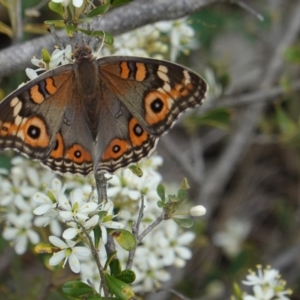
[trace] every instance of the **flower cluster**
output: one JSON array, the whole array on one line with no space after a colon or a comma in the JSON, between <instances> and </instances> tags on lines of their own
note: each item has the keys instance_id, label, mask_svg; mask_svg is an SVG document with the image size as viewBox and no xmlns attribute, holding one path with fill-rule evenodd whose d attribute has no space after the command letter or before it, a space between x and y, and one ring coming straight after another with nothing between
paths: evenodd
<instances>
[{"instance_id":1,"label":"flower cluster","mask_svg":"<svg viewBox=\"0 0 300 300\"><path fill-rule=\"evenodd\" d=\"M198 43L194 36L194 30L187 22L187 18L182 19L167 21L162 21L149 25L140 28L121 35L115 38L113 46L103 49L103 55L125 55L134 56L151 57L160 59L165 58L175 61L180 53L181 52L186 53L191 49L198 48Z\"/></svg>"},{"instance_id":2,"label":"flower cluster","mask_svg":"<svg viewBox=\"0 0 300 300\"><path fill-rule=\"evenodd\" d=\"M252 286L253 292L253 296L246 293L243 296L243 300L271 300L275 299L282 300L288 300L291 298L287 297L293 293L290 289L286 289L286 281L282 280L278 270L268 267L263 269L261 265L257 265L257 273L251 270L249 272L250 274L246 276L246 280L242 281L243 284L250 286Z\"/></svg>"}]
</instances>

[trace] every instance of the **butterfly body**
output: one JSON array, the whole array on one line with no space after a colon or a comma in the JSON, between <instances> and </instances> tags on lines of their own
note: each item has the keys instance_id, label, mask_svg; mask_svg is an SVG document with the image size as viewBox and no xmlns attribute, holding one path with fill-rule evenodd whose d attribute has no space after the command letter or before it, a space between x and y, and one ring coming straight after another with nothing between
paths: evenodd
<instances>
[{"instance_id":1,"label":"butterfly body","mask_svg":"<svg viewBox=\"0 0 300 300\"><path fill-rule=\"evenodd\" d=\"M82 46L74 51L75 62L71 64L60 66L44 73L15 91L0 103L0 149L13 149L33 159L37 160L55 172L86 175L92 172L99 172L104 171L111 172L135 162L150 154L156 145L158 138L168 130L183 111L201 104L205 96L207 85L201 77L192 71L175 64L158 60L134 57L104 57L97 60L92 55L89 47Z\"/></svg>"}]
</instances>

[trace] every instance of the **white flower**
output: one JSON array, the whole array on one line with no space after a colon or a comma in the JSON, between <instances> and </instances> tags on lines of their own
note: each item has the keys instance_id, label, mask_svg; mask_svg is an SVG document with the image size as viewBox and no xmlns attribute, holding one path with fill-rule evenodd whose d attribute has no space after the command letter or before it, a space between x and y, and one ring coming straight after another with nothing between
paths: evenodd
<instances>
[{"instance_id":1,"label":"white flower","mask_svg":"<svg viewBox=\"0 0 300 300\"><path fill-rule=\"evenodd\" d=\"M85 220L89 218L89 214L97 209L98 205L97 203L93 202L86 202L83 193L82 189L77 188L73 191L70 198L71 198L70 203L67 197L63 194L60 195L58 199L59 205L63 210L59 212L61 217L66 221L69 221L74 218L81 220Z\"/></svg>"},{"instance_id":2,"label":"white flower","mask_svg":"<svg viewBox=\"0 0 300 300\"><path fill-rule=\"evenodd\" d=\"M38 235L32 228L32 215L28 213L18 215L12 214L7 215L7 221L10 225L4 228L2 235L5 239L13 242L16 253L20 255L26 252L29 240L33 244L37 244L40 239Z\"/></svg>"},{"instance_id":3,"label":"white flower","mask_svg":"<svg viewBox=\"0 0 300 300\"><path fill-rule=\"evenodd\" d=\"M69 260L69 265L71 269L74 273L79 273L80 271L80 259L81 259L90 255L90 251L91 250L86 247L78 246L74 246L77 244L76 243L70 240L66 240L65 242L58 238L54 236L50 236L49 239L52 244L61 249L61 250L56 253L55 252L51 258L50 257L49 264L52 266L58 265L64 258L63 268L68 260Z\"/></svg>"},{"instance_id":4,"label":"white flower","mask_svg":"<svg viewBox=\"0 0 300 300\"><path fill-rule=\"evenodd\" d=\"M38 203L39 205L33 212L34 214L39 215L43 215L47 213L57 207L57 200L61 194L62 196L65 191L65 184L63 187L61 181L56 178L52 180L51 185L51 189L48 190L48 193L52 195L54 199L52 199L47 195L43 193L39 192L35 193L32 197L34 201Z\"/></svg>"},{"instance_id":5,"label":"white flower","mask_svg":"<svg viewBox=\"0 0 300 300\"><path fill-rule=\"evenodd\" d=\"M246 294L243 296L243 300L271 300L275 299L282 300L287 300L291 299L285 295L291 295L292 293L291 289L286 289L285 285L286 285L285 281L280 278L280 275L278 270L270 268L270 267L263 269L261 265L257 265L257 274L250 270L249 273L246 277L247 280L242 281L242 283L249 286L253 286L253 291L254 295L250 295Z\"/></svg>"},{"instance_id":6,"label":"white flower","mask_svg":"<svg viewBox=\"0 0 300 300\"><path fill-rule=\"evenodd\" d=\"M242 244L245 239L249 233L251 228L251 224L244 220L232 219L225 224L225 226L223 230L214 234L213 239L212 239L215 245L221 247L228 256L236 256L241 250Z\"/></svg>"},{"instance_id":7,"label":"white flower","mask_svg":"<svg viewBox=\"0 0 300 300\"><path fill-rule=\"evenodd\" d=\"M102 238L103 243L106 244L107 242L107 228L110 229L120 229L124 228L124 225L121 223L113 221L111 220L116 216L113 216L113 212L114 206L112 201L108 201L105 203L103 203L100 209L102 211L106 211L107 213L100 221L100 226L101 230Z\"/></svg>"},{"instance_id":8,"label":"white flower","mask_svg":"<svg viewBox=\"0 0 300 300\"><path fill-rule=\"evenodd\" d=\"M26 68L25 73L26 71L26 74L31 80L37 77L39 72L52 69L57 67L58 65L62 65L69 64L72 60L72 49L71 45L67 45L65 49L55 49L52 53L50 57L50 61L46 62L42 59L38 59L34 57L31 59L31 63L36 66L38 67L38 69Z\"/></svg>"},{"instance_id":9,"label":"white flower","mask_svg":"<svg viewBox=\"0 0 300 300\"><path fill-rule=\"evenodd\" d=\"M51 1L56 3L60 3L65 7L67 7L69 4L70 0L51 0ZM84 1L82 0L72 0L73 5L78 8L81 7Z\"/></svg>"},{"instance_id":10,"label":"white flower","mask_svg":"<svg viewBox=\"0 0 300 300\"><path fill-rule=\"evenodd\" d=\"M85 222L80 222L81 224L81 226L74 222L69 222L68 225L72 227L67 229L63 232L63 238L66 239L70 240L74 238L83 232L82 226L87 230L94 227L98 224L99 220L99 216L98 215L94 215L93 217L89 219L84 221Z\"/></svg>"}]
</instances>

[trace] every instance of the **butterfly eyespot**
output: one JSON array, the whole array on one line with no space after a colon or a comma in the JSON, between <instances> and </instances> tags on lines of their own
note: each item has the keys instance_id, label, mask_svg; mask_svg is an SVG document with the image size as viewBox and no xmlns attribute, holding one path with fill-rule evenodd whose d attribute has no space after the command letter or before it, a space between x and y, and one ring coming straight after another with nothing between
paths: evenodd
<instances>
[{"instance_id":1,"label":"butterfly eyespot","mask_svg":"<svg viewBox=\"0 0 300 300\"><path fill-rule=\"evenodd\" d=\"M112 148L112 150L114 153L118 153L121 149L122 148L118 145L114 145Z\"/></svg>"},{"instance_id":2,"label":"butterfly eyespot","mask_svg":"<svg viewBox=\"0 0 300 300\"><path fill-rule=\"evenodd\" d=\"M76 158L80 158L82 154L81 151L77 150L78 151L74 151L74 154Z\"/></svg>"},{"instance_id":3,"label":"butterfly eyespot","mask_svg":"<svg viewBox=\"0 0 300 300\"><path fill-rule=\"evenodd\" d=\"M28 135L33 139L38 139L40 137L41 131L39 127L32 125L30 125L27 130Z\"/></svg>"},{"instance_id":4,"label":"butterfly eyespot","mask_svg":"<svg viewBox=\"0 0 300 300\"><path fill-rule=\"evenodd\" d=\"M134 134L139 137L143 134L144 130L142 128L139 124L136 124L133 129Z\"/></svg>"},{"instance_id":5,"label":"butterfly eyespot","mask_svg":"<svg viewBox=\"0 0 300 300\"><path fill-rule=\"evenodd\" d=\"M153 101L152 101L151 105L150 105L153 112L157 113L161 112L162 108L163 110L163 105L164 105L162 100L158 98L157 98Z\"/></svg>"},{"instance_id":6,"label":"butterfly eyespot","mask_svg":"<svg viewBox=\"0 0 300 300\"><path fill-rule=\"evenodd\" d=\"M5 125L4 124L1 128L1 131L8 132L9 128Z\"/></svg>"}]
</instances>

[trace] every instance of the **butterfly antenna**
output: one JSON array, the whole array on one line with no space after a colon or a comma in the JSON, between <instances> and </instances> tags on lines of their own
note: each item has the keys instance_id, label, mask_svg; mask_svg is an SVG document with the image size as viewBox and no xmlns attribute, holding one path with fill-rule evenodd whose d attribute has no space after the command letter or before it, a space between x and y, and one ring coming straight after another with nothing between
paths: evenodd
<instances>
[{"instance_id":1,"label":"butterfly antenna","mask_svg":"<svg viewBox=\"0 0 300 300\"><path fill-rule=\"evenodd\" d=\"M99 48L95 56L95 57L99 57L98 56L100 53L104 45L105 41L105 33L103 30L103 34L101 43Z\"/></svg>"}]
</instances>

